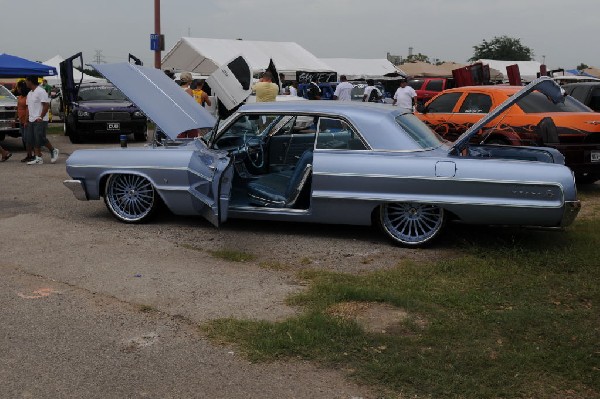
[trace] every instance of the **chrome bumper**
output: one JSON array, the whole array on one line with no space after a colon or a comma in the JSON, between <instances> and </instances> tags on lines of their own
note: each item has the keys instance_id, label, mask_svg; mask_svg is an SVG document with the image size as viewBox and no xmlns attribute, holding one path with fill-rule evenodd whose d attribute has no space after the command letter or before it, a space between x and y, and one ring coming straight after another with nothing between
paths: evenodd
<instances>
[{"instance_id":1,"label":"chrome bumper","mask_svg":"<svg viewBox=\"0 0 600 399\"><path fill-rule=\"evenodd\" d=\"M581 201L565 201L565 206L562 220L561 227L567 227L573 223L581 208Z\"/></svg>"},{"instance_id":2,"label":"chrome bumper","mask_svg":"<svg viewBox=\"0 0 600 399\"><path fill-rule=\"evenodd\" d=\"M76 199L80 200L81 201L86 201L88 200L86 192L82 181L78 180L66 180L62 183L72 191Z\"/></svg>"}]
</instances>

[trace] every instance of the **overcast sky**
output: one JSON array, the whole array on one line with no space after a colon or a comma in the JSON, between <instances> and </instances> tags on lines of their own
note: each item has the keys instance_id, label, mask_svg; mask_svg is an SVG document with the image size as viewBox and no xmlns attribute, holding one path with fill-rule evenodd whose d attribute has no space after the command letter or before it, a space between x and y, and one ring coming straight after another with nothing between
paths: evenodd
<instances>
[{"instance_id":1,"label":"overcast sky","mask_svg":"<svg viewBox=\"0 0 600 399\"><path fill-rule=\"evenodd\" d=\"M600 0L496 0L368 0L162 0L162 31L166 36L167 51L181 36L222 38L239 38L253 40L295 41L319 57L384 58L388 52L406 57L409 47L432 58L463 63L472 56L472 46L495 36L506 35L520 38L524 44L532 48L539 62L544 54L549 67L574 67L581 62L600 67L600 54L595 41L599 31ZM149 34L153 32L153 0L107 0L101 1L79 0L0 0L3 19L0 23L0 51L40 61L59 55L66 57L83 50L85 62L92 63L96 50L101 50L106 62L124 61L130 52L145 60L147 65L152 65L153 56L149 49Z\"/></svg>"}]
</instances>

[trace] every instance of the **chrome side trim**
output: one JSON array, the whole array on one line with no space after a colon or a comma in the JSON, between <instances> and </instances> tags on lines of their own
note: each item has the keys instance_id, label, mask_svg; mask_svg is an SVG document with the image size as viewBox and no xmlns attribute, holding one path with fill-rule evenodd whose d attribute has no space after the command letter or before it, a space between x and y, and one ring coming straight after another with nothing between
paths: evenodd
<instances>
[{"instance_id":1,"label":"chrome side trim","mask_svg":"<svg viewBox=\"0 0 600 399\"><path fill-rule=\"evenodd\" d=\"M185 171L193 174L210 182L214 181L212 177L208 177L188 167L174 167L152 166L129 166L107 165L69 165L69 167L74 168L102 168L110 170L117 170L122 169L130 171L134 171L138 169L149 169L158 170Z\"/></svg>"},{"instance_id":2,"label":"chrome side trim","mask_svg":"<svg viewBox=\"0 0 600 399\"><path fill-rule=\"evenodd\" d=\"M86 201L88 200L84 185L82 181L78 180L66 180L62 183L71 190L75 197L77 199L81 201Z\"/></svg>"}]
</instances>

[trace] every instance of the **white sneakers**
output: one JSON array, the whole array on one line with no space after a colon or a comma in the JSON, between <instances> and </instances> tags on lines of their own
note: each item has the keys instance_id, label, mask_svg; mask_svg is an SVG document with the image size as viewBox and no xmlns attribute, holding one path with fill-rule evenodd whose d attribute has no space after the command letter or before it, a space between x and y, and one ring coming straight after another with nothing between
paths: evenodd
<instances>
[{"instance_id":1,"label":"white sneakers","mask_svg":"<svg viewBox=\"0 0 600 399\"><path fill-rule=\"evenodd\" d=\"M29 162L27 162L27 165L34 165L43 164L43 160L42 157L35 156L33 160Z\"/></svg>"},{"instance_id":2,"label":"white sneakers","mask_svg":"<svg viewBox=\"0 0 600 399\"><path fill-rule=\"evenodd\" d=\"M56 148L54 148L51 153L51 163L53 164L57 161L59 153L59 150Z\"/></svg>"},{"instance_id":3,"label":"white sneakers","mask_svg":"<svg viewBox=\"0 0 600 399\"><path fill-rule=\"evenodd\" d=\"M57 161L59 154L59 150L55 147L51 152L51 163L53 164ZM27 165L37 165L42 164L44 163L42 157L35 156L33 160L29 162L27 162Z\"/></svg>"}]
</instances>

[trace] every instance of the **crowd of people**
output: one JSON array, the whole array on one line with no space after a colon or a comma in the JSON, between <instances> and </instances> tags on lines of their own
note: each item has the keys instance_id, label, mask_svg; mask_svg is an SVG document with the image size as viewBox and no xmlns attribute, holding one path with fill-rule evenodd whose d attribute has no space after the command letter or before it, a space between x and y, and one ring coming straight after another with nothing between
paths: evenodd
<instances>
[{"instance_id":1,"label":"crowd of people","mask_svg":"<svg viewBox=\"0 0 600 399\"><path fill-rule=\"evenodd\" d=\"M47 137L50 102L47 84L44 80L41 85L37 76L29 76L24 80L17 82L15 93L17 96L17 116L19 123L21 136L27 152L27 156L20 161L29 165L40 165L44 163L42 155L42 147L47 148L50 153L50 162L55 163L58 158L59 150L51 144ZM0 146L0 152L2 157L0 161L4 162L11 158L12 154Z\"/></svg>"}]
</instances>

